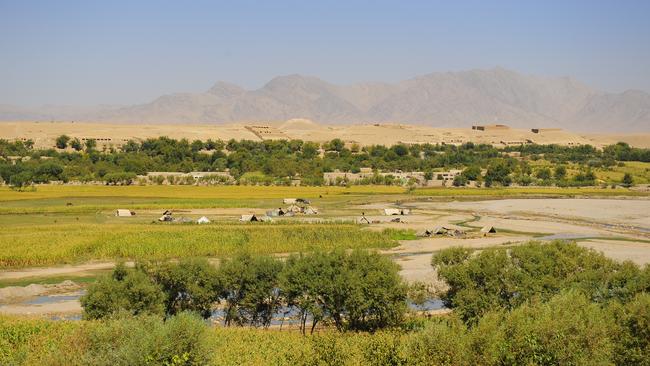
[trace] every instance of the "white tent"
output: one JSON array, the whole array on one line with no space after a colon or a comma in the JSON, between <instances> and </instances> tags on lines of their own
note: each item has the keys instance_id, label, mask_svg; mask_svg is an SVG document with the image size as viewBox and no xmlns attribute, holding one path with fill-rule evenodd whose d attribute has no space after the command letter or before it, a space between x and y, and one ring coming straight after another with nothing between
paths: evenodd
<instances>
[{"instance_id":1,"label":"white tent","mask_svg":"<svg viewBox=\"0 0 650 366\"><path fill-rule=\"evenodd\" d=\"M309 215L318 214L318 210L317 209L310 206L309 206L305 208L304 208L303 212L305 215Z\"/></svg>"},{"instance_id":2,"label":"white tent","mask_svg":"<svg viewBox=\"0 0 650 366\"><path fill-rule=\"evenodd\" d=\"M248 215L241 215L240 219L238 220L241 222L248 222L259 221L255 214L252 214Z\"/></svg>"},{"instance_id":3,"label":"white tent","mask_svg":"<svg viewBox=\"0 0 650 366\"><path fill-rule=\"evenodd\" d=\"M392 215L400 215L401 213L402 212L398 209L392 208L387 208L385 209L384 210L384 214L387 215L391 216Z\"/></svg>"},{"instance_id":4,"label":"white tent","mask_svg":"<svg viewBox=\"0 0 650 366\"><path fill-rule=\"evenodd\" d=\"M364 216L362 216L358 221L358 223L363 224L365 223L370 224L371 222Z\"/></svg>"},{"instance_id":5,"label":"white tent","mask_svg":"<svg viewBox=\"0 0 650 366\"><path fill-rule=\"evenodd\" d=\"M297 199L295 198L286 198L284 199L283 200L283 204L293 204L297 203Z\"/></svg>"},{"instance_id":6,"label":"white tent","mask_svg":"<svg viewBox=\"0 0 650 366\"><path fill-rule=\"evenodd\" d=\"M294 204L292 204L286 208L287 213L288 212L299 213L303 212L303 208Z\"/></svg>"},{"instance_id":7,"label":"white tent","mask_svg":"<svg viewBox=\"0 0 650 366\"><path fill-rule=\"evenodd\" d=\"M483 226L485 227L481 228L480 232L484 234L485 235L489 233L496 233L496 229L492 226L488 226L490 225L486 226Z\"/></svg>"},{"instance_id":8,"label":"white tent","mask_svg":"<svg viewBox=\"0 0 650 366\"><path fill-rule=\"evenodd\" d=\"M130 217L135 215L135 213L129 210L125 209L117 209L115 215L115 216L120 217Z\"/></svg>"},{"instance_id":9,"label":"white tent","mask_svg":"<svg viewBox=\"0 0 650 366\"><path fill-rule=\"evenodd\" d=\"M207 217L203 216L197 220L197 223L200 224L206 224L211 222Z\"/></svg>"},{"instance_id":10,"label":"white tent","mask_svg":"<svg viewBox=\"0 0 650 366\"><path fill-rule=\"evenodd\" d=\"M162 222L166 222L173 221L173 219L171 215L165 215L161 216L158 220Z\"/></svg>"}]
</instances>

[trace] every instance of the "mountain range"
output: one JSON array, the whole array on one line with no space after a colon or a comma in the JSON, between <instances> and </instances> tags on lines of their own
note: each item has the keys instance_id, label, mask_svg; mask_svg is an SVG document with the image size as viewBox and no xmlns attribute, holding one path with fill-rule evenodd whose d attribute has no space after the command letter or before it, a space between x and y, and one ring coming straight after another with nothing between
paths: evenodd
<instances>
[{"instance_id":1,"label":"mountain range","mask_svg":"<svg viewBox=\"0 0 650 366\"><path fill-rule=\"evenodd\" d=\"M130 106L102 106L95 108L56 107L50 106L37 109L0 105L0 120L26 120L41 119L147 123L217 123L283 121L293 118L303 118L326 124L391 122L419 124L437 127L466 127L473 124L506 124L515 128L556 127L585 132L650 132L650 94L642 91L631 90L620 93L609 93L594 89L570 77L543 77L526 75L501 68L483 70L433 73L394 83L379 82L336 85L311 76L291 75L276 77L259 89L247 90L234 84L218 82L206 92L163 95L149 103Z\"/></svg>"}]
</instances>

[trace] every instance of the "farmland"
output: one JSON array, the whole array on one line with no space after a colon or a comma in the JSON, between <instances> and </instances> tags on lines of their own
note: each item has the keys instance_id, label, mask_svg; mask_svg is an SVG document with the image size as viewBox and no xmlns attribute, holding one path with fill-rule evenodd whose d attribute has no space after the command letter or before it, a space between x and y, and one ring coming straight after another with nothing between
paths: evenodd
<instances>
[{"instance_id":1,"label":"farmland","mask_svg":"<svg viewBox=\"0 0 650 366\"><path fill-rule=\"evenodd\" d=\"M648 193L625 188L553 187L427 188L409 189L393 186L316 187L151 185L145 186L61 185L36 185L34 190L19 191L0 187L0 313L14 315L0 315L0 362L36 365L50 359L62 364L88 364L92 359L114 364L118 359L138 363L159 360L217 365L274 363L358 365L395 362L405 365L417 365L433 361L444 351L454 364L499 363L502 357L514 357L526 346L515 339L506 342L504 335L516 330L545 337L540 329L550 317L568 326L557 331L579 343L593 336L601 340L597 346L601 360L626 359L629 355L615 350L633 336L622 324L610 322L621 317L613 301L601 309L580 295L557 290L549 300L557 305L525 303L512 314L498 309L480 319L478 327L463 326L460 316L468 311L443 309L429 320L411 308L397 325L375 332L338 332L332 317L321 320L313 334L301 335L294 322L281 329L275 321L265 330L253 329L260 325L225 326L221 317L208 320L217 327L206 327L204 321L182 313L163 322L156 316L74 321L54 321L46 318L83 316L80 298L86 292L103 287L117 262L127 261L131 273L144 263L154 270L198 256L221 271L222 265L244 255L252 256L253 264L229 267L212 282L227 286L237 285L239 280L224 280L221 276L238 276L237 271L261 270L260 275L241 275L244 281L262 281L270 268L290 268L283 263L297 253L361 250L377 251L398 266L401 290L424 285L425 292L408 296L443 297L446 280L431 263L432 256L462 247L481 253L509 249L556 234L569 236L584 256L607 272L626 259L635 262L625 267L631 283L643 283L641 267L650 261L649 223L643 212L648 203ZM282 198L303 197L319 210L318 214L276 218L271 222L239 222L239 216L283 207ZM381 291L382 286L366 286L362 280L359 286L337 292L351 295L350 307L367 298L354 291ZM328 277L320 286L325 292L331 285L352 286L354 276L344 271L327 274L346 279L338 281ZM423 237L419 233L436 225L462 231L463 235ZM645 296L629 300L639 289L632 287L623 309L636 309L647 305ZM484 333L501 352L493 354L478 346ZM278 276L294 280L272 285L272 289L308 279L292 272ZM321 267L314 257L305 259L301 274ZM383 209L389 207L410 210L410 215L386 216ZM296 306L284 289L275 306ZM173 212L176 223L157 220L165 209ZM115 209L134 210L135 217L115 217ZM546 349L564 353L565 348L544 339ZM495 225L497 233L481 235L479 229L485 225ZM519 319L537 317L533 326L517 323ZM602 327L583 323L586 316L599 320ZM604 330L613 329L626 336L615 339ZM211 222L200 226L195 219L206 215ZM500 267L479 263L487 273ZM456 341L432 344L430 339L452 339ZM581 360L584 355L576 351L568 359ZM358 224L362 212L370 223ZM188 341L178 344L178 331ZM493 316L502 317L498 323L490 323ZM506 278L506 272L488 278ZM572 319L578 309L586 313ZM296 284L298 289L310 288L304 284ZM252 302L252 309L265 309ZM109 292L120 293L118 285ZM220 295L237 292L220 290ZM234 300L224 297L219 304ZM576 334L574 326L584 327Z\"/></svg>"}]
</instances>

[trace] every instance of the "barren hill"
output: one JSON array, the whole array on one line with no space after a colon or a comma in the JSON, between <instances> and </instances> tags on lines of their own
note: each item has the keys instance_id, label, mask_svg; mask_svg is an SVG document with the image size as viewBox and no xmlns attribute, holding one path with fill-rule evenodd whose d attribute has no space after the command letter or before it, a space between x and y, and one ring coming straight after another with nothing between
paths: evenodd
<instances>
[{"instance_id":1,"label":"barren hill","mask_svg":"<svg viewBox=\"0 0 650 366\"><path fill-rule=\"evenodd\" d=\"M433 73L396 83L364 83L349 85L335 85L314 77L295 75L276 77L259 89L247 90L232 84L219 82L206 92L164 95L147 104L74 113L66 111L58 112L52 108L41 114L0 106L0 119L34 119L40 116L49 116L54 120L67 119L112 122L166 123L214 123L282 121L294 118L308 119L321 123L336 124L388 122L419 124L435 127L466 127L472 124L500 123L519 128L544 127L557 127L584 132L650 132L650 94L638 90L615 94L595 90L571 78L554 78L530 76L500 68L459 72Z\"/></svg>"}]
</instances>

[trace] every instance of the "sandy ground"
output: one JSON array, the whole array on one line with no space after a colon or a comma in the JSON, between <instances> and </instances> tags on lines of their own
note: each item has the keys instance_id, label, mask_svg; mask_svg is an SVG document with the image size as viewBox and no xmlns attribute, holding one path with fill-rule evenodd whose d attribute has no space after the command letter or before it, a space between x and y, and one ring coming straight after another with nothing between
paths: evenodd
<instances>
[{"instance_id":1,"label":"sandy ground","mask_svg":"<svg viewBox=\"0 0 650 366\"><path fill-rule=\"evenodd\" d=\"M650 200L646 199L506 199L502 200L495 200L472 202L460 202L438 203L436 208L443 209L468 210L501 214L525 214L537 216L542 215L566 219L590 221L608 224L617 224L638 226L650 230Z\"/></svg>"},{"instance_id":2,"label":"sandy ground","mask_svg":"<svg viewBox=\"0 0 650 366\"><path fill-rule=\"evenodd\" d=\"M18 270L0 271L0 280L5 279L16 279L34 277L38 277L59 276L69 274L78 274L89 271L98 270L110 269L114 267L114 262L96 262L94 263L89 263L77 265L70 265L53 267L33 268L22 269Z\"/></svg>"},{"instance_id":3,"label":"sandy ground","mask_svg":"<svg viewBox=\"0 0 650 366\"><path fill-rule=\"evenodd\" d=\"M580 241L577 243L581 246L594 249L601 252L608 257L612 258L619 261L624 261L628 260L640 265L650 264L650 243L620 241L601 239L590 239L588 240Z\"/></svg>"},{"instance_id":4,"label":"sandy ground","mask_svg":"<svg viewBox=\"0 0 650 366\"><path fill-rule=\"evenodd\" d=\"M629 142L632 146L647 147L648 141L647 134L619 135L593 135L585 136L567 131L550 131L536 134L526 129L509 129L489 131L477 131L470 128L441 128L393 123L341 125L333 125L317 124L308 120L290 120L283 123L267 123L277 129L279 136L307 141L324 142L340 137L349 143L356 143L362 146L374 144L392 145L398 143L436 143L459 144L467 142L484 143L502 146L502 142L524 142L528 140L541 144L587 144L602 146L622 140ZM96 138L99 145L121 145L130 139L141 140L152 137L165 136L178 139L220 139L226 141L230 139L261 140L258 136L247 129L245 123L221 125L125 124L115 124L84 122L52 122L9 121L0 123L0 138L9 139L29 138L34 140L37 147L53 147L55 138L64 133L74 138Z\"/></svg>"}]
</instances>

